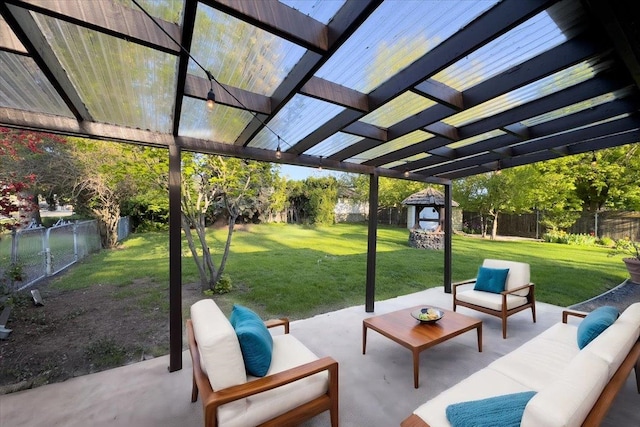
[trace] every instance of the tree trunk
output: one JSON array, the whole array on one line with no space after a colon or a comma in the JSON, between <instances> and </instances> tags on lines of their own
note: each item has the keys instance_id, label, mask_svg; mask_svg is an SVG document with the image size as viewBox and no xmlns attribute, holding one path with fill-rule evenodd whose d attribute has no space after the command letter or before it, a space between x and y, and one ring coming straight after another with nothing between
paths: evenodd
<instances>
[{"instance_id":1,"label":"tree trunk","mask_svg":"<svg viewBox=\"0 0 640 427\"><path fill-rule=\"evenodd\" d=\"M208 289L208 280L203 264L198 256L190 226L190 221L183 212L181 222L183 230L184 230L188 245L195 263L197 267L200 279L201 287L203 291Z\"/></svg>"},{"instance_id":2,"label":"tree trunk","mask_svg":"<svg viewBox=\"0 0 640 427\"><path fill-rule=\"evenodd\" d=\"M491 238L493 240L495 240L497 236L498 218L498 212L495 212L493 215L493 220Z\"/></svg>"},{"instance_id":3,"label":"tree trunk","mask_svg":"<svg viewBox=\"0 0 640 427\"><path fill-rule=\"evenodd\" d=\"M219 280L223 273L225 267L229 252L230 248L234 226L238 215L230 215L228 223L228 233L226 241L225 247L220 266L215 279L215 284Z\"/></svg>"},{"instance_id":4,"label":"tree trunk","mask_svg":"<svg viewBox=\"0 0 640 427\"><path fill-rule=\"evenodd\" d=\"M98 227L101 238L102 247L107 249L116 247L118 239L117 233L119 217L120 217L120 210L117 203L114 203L110 206L105 206L100 209L94 209L92 210L98 222Z\"/></svg>"}]
</instances>

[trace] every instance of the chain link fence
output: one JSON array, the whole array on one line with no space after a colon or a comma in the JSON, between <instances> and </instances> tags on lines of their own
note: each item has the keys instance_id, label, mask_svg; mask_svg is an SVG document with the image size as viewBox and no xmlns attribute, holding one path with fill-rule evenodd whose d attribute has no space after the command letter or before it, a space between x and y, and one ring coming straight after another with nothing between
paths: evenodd
<instances>
[{"instance_id":1,"label":"chain link fence","mask_svg":"<svg viewBox=\"0 0 640 427\"><path fill-rule=\"evenodd\" d=\"M96 220L70 223L59 222L51 228L37 227L14 231L9 235L4 235L0 241L0 277L7 278L9 291L16 291L25 289L41 279L55 274L88 255L101 249L101 241Z\"/></svg>"}]
</instances>

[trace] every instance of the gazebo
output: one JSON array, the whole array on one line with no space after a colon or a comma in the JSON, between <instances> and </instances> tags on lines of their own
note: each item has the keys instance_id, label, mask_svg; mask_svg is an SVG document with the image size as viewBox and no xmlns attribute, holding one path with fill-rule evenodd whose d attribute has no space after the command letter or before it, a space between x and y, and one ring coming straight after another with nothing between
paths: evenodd
<instances>
[{"instance_id":1,"label":"gazebo","mask_svg":"<svg viewBox=\"0 0 640 427\"><path fill-rule=\"evenodd\" d=\"M425 249L444 249L445 224L444 220L446 203L445 195L441 192L431 187L425 189L411 195L403 200L402 204L408 206L407 217L407 226L410 230L409 239L409 245L413 247ZM451 199L451 207L456 207L460 205Z\"/></svg>"},{"instance_id":2,"label":"gazebo","mask_svg":"<svg viewBox=\"0 0 640 427\"><path fill-rule=\"evenodd\" d=\"M443 185L445 198L444 286L450 292L451 276L450 207L452 179L638 142L640 138L640 38L632 0L504 0L419 2L380 0L315 2L294 0L169 0L163 1L5 0L0 5L0 126L164 148L169 162L169 230L171 371L180 369L182 344L180 190L182 152L200 152L364 174L369 177L369 226L365 305L367 312L374 309L378 181L381 176Z\"/></svg>"}]
</instances>

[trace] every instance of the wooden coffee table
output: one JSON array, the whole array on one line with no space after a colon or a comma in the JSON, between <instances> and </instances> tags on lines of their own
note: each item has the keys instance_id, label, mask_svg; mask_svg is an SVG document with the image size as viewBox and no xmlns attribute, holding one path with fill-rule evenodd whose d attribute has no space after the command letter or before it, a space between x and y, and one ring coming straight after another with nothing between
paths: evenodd
<instances>
[{"instance_id":1,"label":"wooden coffee table","mask_svg":"<svg viewBox=\"0 0 640 427\"><path fill-rule=\"evenodd\" d=\"M414 381L414 387L418 389L419 379L419 352L473 329L477 329L478 349L482 353L482 321L449 310L441 309L444 313L443 317L435 323L421 323L410 315L412 311L426 307L422 305L372 317L363 320L363 355L366 351L367 329L372 329L412 351L413 357Z\"/></svg>"}]
</instances>

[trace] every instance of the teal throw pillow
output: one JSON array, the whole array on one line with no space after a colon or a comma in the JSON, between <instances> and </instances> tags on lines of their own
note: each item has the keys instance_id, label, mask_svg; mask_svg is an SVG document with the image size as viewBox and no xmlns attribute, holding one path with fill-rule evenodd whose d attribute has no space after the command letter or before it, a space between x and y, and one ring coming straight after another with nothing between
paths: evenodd
<instances>
[{"instance_id":1,"label":"teal throw pillow","mask_svg":"<svg viewBox=\"0 0 640 427\"><path fill-rule=\"evenodd\" d=\"M265 376L271 364L272 357L273 343L272 337L261 318L253 311L243 306L234 304L230 318L230 322L234 328L239 341L247 373L254 376L259 377Z\"/></svg>"},{"instance_id":2,"label":"teal throw pillow","mask_svg":"<svg viewBox=\"0 0 640 427\"><path fill-rule=\"evenodd\" d=\"M612 306L602 306L589 313L580 323L577 330L577 340L579 348L582 349L618 319L620 313L618 309Z\"/></svg>"},{"instance_id":3,"label":"teal throw pillow","mask_svg":"<svg viewBox=\"0 0 640 427\"><path fill-rule=\"evenodd\" d=\"M505 284L509 269L502 269L490 268L481 266L478 271L476 282L474 288L476 290L497 293L501 293L505 288Z\"/></svg>"},{"instance_id":4,"label":"teal throw pillow","mask_svg":"<svg viewBox=\"0 0 640 427\"><path fill-rule=\"evenodd\" d=\"M446 409L446 416L452 427L519 427L526 406L529 400L535 395L535 391L523 392L497 396L484 399L457 403L449 405Z\"/></svg>"}]
</instances>

